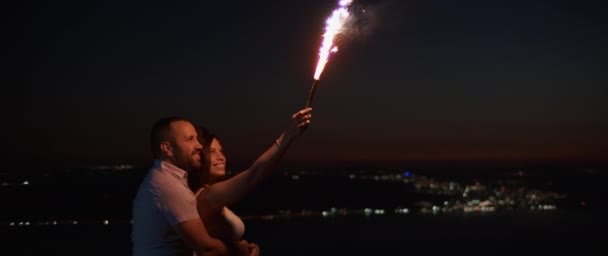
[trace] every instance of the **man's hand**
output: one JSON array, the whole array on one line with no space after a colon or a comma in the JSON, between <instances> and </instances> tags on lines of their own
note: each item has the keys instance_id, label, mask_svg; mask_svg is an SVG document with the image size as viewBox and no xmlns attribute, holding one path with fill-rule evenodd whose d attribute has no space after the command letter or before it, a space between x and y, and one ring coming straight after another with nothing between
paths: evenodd
<instances>
[{"instance_id":1,"label":"man's hand","mask_svg":"<svg viewBox=\"0 0 608 256\"><path fill-rule=\"evenodd\" d=\"M240 256L249 256L251 255L251 251L250 247L251 243L250 243L246 240L241 240L239 241L235 241L234 244L234 250L233 255Z\"/></svg>"},{"instance_id":2,"label":"man's hand","mask_svg":"<svg viewBox=\"0 0 608 256\"><path fill-rule=\"evenodd\" d=\"M260 250L259 246L257 244L253 243L249 243L248 248L249 246L249 256L259 256Z\"/></svg>"},{"instance_id":3,"label":"man's hand","mask_svg":"<svg viewBox=\"0 0 608 256\"><path fill-rule=\"evenodd\" d=\"M260 250L258 245L254 243L250 243L246 240L240 240L242 241L235 242L234 245L234 250L233 254L235 255L242 256L259 256L259 254Z\"/></svg>"}]
</instances>

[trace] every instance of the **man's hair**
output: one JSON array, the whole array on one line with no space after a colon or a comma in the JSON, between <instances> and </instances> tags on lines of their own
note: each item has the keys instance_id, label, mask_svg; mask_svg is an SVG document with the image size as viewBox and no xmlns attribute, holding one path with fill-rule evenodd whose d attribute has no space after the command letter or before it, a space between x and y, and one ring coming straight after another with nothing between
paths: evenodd
<instances>
[{"instance_id":1,"label":"man's hair","mask_svg":"<svg viewBox=\"0 0 608 256\"><path fill-rule=\"evenodd\" d=\"M191 123L188 119L182 117L176 116L171 116L169 117L161 118L155 122L152 128L150 138L151 148L153 155L156 159L160 158L161 153L160 144L168 138L171 127L170 127L172 123L180 121L185 121Z\"/></svg>"}]
</instances>

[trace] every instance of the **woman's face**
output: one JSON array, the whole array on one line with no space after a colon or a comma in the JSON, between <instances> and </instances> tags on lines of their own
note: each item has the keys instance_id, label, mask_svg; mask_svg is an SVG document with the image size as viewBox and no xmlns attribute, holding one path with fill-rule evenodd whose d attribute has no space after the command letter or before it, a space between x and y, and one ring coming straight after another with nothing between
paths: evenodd
<instances>
[{"instance_id":1,"label":"woman's face","mask_svg":"<svg viewBox=\"0 0 608 256\"><path fill-rule=\"evenodd\" d=\"M210 146L210 176L217 177L221 177L225 176L226 173L225 168L226 161L225 157L223 153L223 150L221 145L217 139L213 139Z\"/></svg>"}]
</instances>

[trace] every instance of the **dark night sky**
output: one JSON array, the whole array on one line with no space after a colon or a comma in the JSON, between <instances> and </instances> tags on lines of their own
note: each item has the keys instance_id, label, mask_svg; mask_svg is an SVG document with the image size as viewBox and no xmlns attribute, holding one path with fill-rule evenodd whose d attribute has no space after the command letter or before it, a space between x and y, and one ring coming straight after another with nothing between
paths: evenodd
<instances>
[{"instance_id":1,"label":"dark night sky","mask_svg":"<svg viewBox=\"0 0 608 256\"><path fill-rule=\"evenodd\" d=\"M536 164L561 164L608 167L608 22L606 4L599 1L511 0L507 1L461 0L355 1L360 12L357 32L342 40L323 73L315 99L313 124L286 156L283 166L318 166L368 164L397 164L402 166L477 165L506 166ZM335 1L192 1L144 1L134 2L108 0L104 1L56 1L19 3L9 17L7 33L14 40L8 52L13 64L9 73L15 76L5 87L16 89L1 96L6 119L3 155L9 165L58 164L62 165L119 162L145 163L150 160L148 141L150 127L156 119L169 115L182 115L207 125L221 137L229 158L236 165L253 161L281 133L291 114L303 106L310 86L324 21L335 5Z\"/></svg>"}]
</instances>

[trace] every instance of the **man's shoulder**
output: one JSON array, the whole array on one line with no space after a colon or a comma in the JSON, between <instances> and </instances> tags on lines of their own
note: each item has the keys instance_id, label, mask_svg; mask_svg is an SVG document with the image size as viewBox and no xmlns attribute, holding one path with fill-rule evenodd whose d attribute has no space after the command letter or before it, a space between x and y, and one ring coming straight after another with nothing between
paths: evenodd
<instances>
[{"instance_id":1,"label":"man's shoulder","mask_svg":"<svg viewBox=\"0 0 608 256\"><path fill-rule=\"evenodd\" d=\"M149 183L154 187L159 190L174 190L178 191L183 192L183 190L189 190L187 183L187 179L179 176L170 170L165 169L161 167L162 168L154 168L150 169L149 178Z\"/></svg>"},{"instance_id":2,"label":"man's shoulder","mask_svg":"<svg viewBox=\"0 0 608 256\"><path fill-rule=\"evenodd\" d=\"M150 184L155 185L162 185L164 186L174 184L178 184L179 180L171 174L172 173L166 171L161 168L151 168L149 171L149 180Z\"/></svg>"}]
</instances>

